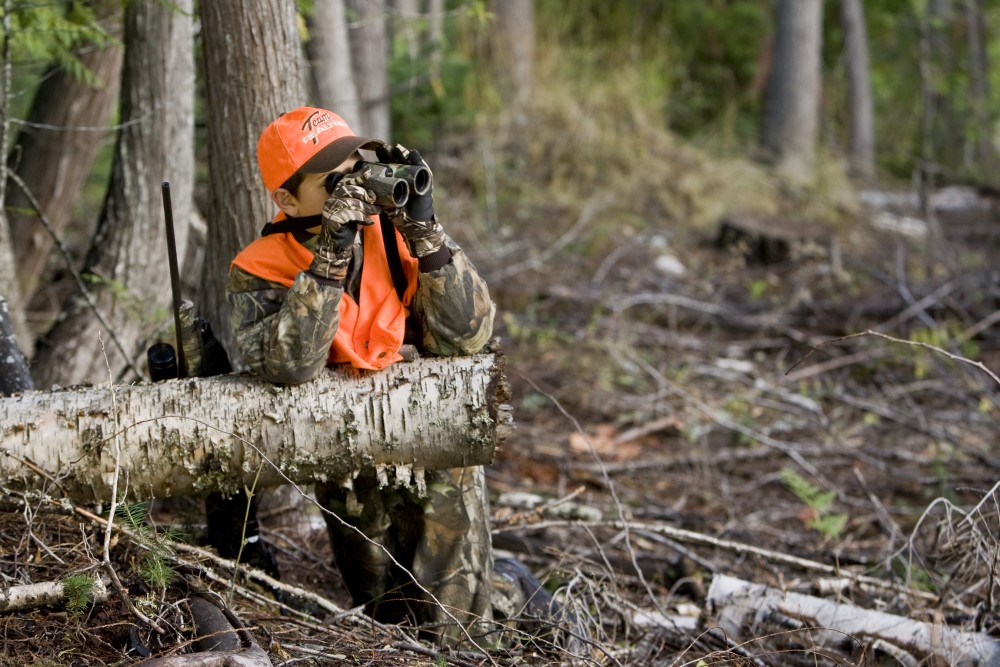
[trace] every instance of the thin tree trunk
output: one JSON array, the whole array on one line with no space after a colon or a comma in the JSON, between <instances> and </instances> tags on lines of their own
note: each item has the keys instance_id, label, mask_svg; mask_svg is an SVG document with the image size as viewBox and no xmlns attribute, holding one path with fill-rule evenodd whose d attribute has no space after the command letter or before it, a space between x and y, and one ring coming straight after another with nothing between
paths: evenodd
<instances>
[{"instance_id":1,"label":"thin tree trunk","mask_svg":"<svg viewBox=\"0 0 1000 667\"><path fill-rule=\"evenodd\" d=\"M339 366L302 385L279 387L253 376L239 374L107 388L96 387L50 392L31 392L0 400L0 448L10 456L0 456L0 477L6 485L38 489L44 482L19 459L28 458L35 466L59 475L61 487L75 499L109 499L116 462L129 497L142 499L277 484L343 479L372 466L388 480L421 482L422 470L487 464L509 428L508 388L496 355L482 355L399 363L375 374Z\"/></svg>"},{"instance_id":2,"label":"thin tree trunk","mask_svg":"<svg viewBox=\"0 0 1000 667\"><path fill-rule=\"evenodd\" d=\"M386 0L347 0L349 37L356 83L361 103L361 120L360 129L352 127L355 133L389 141L391 138L390 101L388 85L388 47L386 24Z\"/></svg>"},{"instance_id":3,"label":"thin tree trunk","mask_svg":"<svg viewBox=\"0 0 1000 667\"><path fill-rule=\"evenodd\" d=\"M209 207L207 214L207 246L203 269L202 291L198 298L199 312L214 325L215 333L226 349L236 369L242 364L229 330L224 300L225 284L231 259L256 236L261 228L274 215L274 207L263 186L256 159L256 144L262 130L280 114L307 103L295 4L286 0L213 0L198 3L202 26L202 45L205 61L206 119L208 127Z\"/></svg>"},{"instance_id":4,"label":"thin tree trunk","mask_svg":"<svg viewBox=\"0 0 1000 667\"><path fill-rule=\"evenodd\" d=\"M822 30L822 0L777 0L775 7L775 36L773 65L765 93L762 116L761 144L768 157L778 163L784 172L805 179L811 178L813 172L818 131L821 72L820 61Z\"/></svg>"},{"instance_id":5,"label":"thin tree trunk","mask_svg":"<svg viewBox=\"0 0 1000 667\"><path fill-rule=\"evenodd\" d=\"M875 133L867 33L863 6L860 0L841 0L841 10L842 22L845 35L845 58L849 88L850 135L848 153L849 164L854 175L864 178L873 177L875 170Z\"/></svg>"},{"instance_id":6,"label":"thin tree trunk","mask_svg":"<svg viewBox=\"0 0 1000 667\"><path fill-rule=\"evenodd\" d=\"M493 0L490 7L496 18L493 36L494 50L494 66L515 109L523 108L530 99L533 91L535 50L534 0Z\"/></svg>"},{"instance_id":7,"label":"thin tree trunk","mask_svg":"<svg viewBox=\"0 0 1000 667\"><path fill-rule=\"evenodd\" d=\"M309 39L307 46L311 75L315 90L315 98L318 106L335 111L346 121L355 132L359 132L362 123L360 105L357 89L353 77L352 57L349 42L344 0L316 0L309 21Z\"/></svg>"},{"instance_id":8,"label":"thin tree trunk","mask_svg":"<svg viewBox=\"0 0 1000 667\"><path fill-rule=\"evenodd\" d=\"M174 8L155 3L130 3L126 12L126 51L122 87L122 127L118 139L110 189L85 262L85 271L96 278L89 286L109 324L125 348L124 353L108 343L110 337L78 291L66 301L54 326L40 341L32 369L36 387L116 380L143 355L150 335L170 303L170 291L162 289L168 279L160 184L170 180L179 248L183 248L191 212L194 169L193 139L194 121L193 98L194 82L192 0L177 0Z\"/></svg>"},{"instance_id":9,"label":"thin tree trunk","mask_svg":"<svg viewBox=\"0 0 1000 667\"><path fill-rule=\"evenodd\" d=\"M53 230L58 234L66 229L100 148L107 142L110 132L106 130L119 101L123 49L120 42L101 47L90 47L79 54L80 63L93 73L99 83L91 84L81 80L60 66L53 66L44 74L26 121L9 155L9 164L35 196ZM33 293L49 261L54 242L36 214L32 213L30 201L18 186L8 186L9 220L21 287L27 298ZM92 3L104 29L111 37L121 40L123 13L121 0L103 0Z\"/></svg>"},{"instance_id":10,"label":"thin tree trunk","mask_svg":"<svg viewBox=\"0 0 1000 667\"><path fill-rule=\"evenodd\" d=\"M970 95L974 119L973 129L975 152L975 165L988 181L995 182L996 153L993 141L992 120L990 112L989 56L986 47L986 29L984 24L982 0L966 0L966 19L968 34L969 57Z\"/></svg>"},{"instance_id":11,"label":"thin tree trunk","mask_svg":"<svg viewBox=\"0 0 1000 667\"><path fill-rule=\"evenodd\" d=\"M5 213L7 206L7 167L5 161L0 166L0 247L0 294L8 305L8 314L11 328L15 341L20 340L22 350L27 348L31 341L31 335L26 323L23 304L23 298L16 272L8 221ZM12 70L10 57L11 27L9 6L5 1L2 5L3 12L0 18L0 28L2 39L0 43L0 156L5 155L9 147L10 123L10 94Z\"/></svg>"},{"instance_id":12,"label":"thin tree trunk","mask_svg":"<svg viewBox=\"0 0 1000 667\"><path fill-rule=\"evenodd\" d=\"M443 84L441 84L441 69L444 53L444 37L445 7L444 0L428 0L427 14L429 23L429 32L428 36L429 52L428 57L430 78L434 91L443 92Z\"/></svg>"}]
</instances>

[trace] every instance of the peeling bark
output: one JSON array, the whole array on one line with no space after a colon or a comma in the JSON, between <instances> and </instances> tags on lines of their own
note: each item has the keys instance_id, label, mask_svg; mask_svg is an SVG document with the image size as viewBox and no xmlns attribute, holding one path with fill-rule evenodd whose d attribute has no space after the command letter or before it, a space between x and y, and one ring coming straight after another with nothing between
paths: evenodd
<instances>
[{"instance_id":1,"label":"peeling bark","mask_svg":"<svg viewBox=\"0 0 1000 667\"><path fill-rule=\"evenodd\" d=\"M0 612L7 613L63 604L65 600L65 591L63 582L56 581L17 585L4 588L0 588ZM93 590L89 597L94 604L106 601L109 597L109 593L106 583L99 578L95 578Z\"/></svg>"},{"instance_id":2,"label":"peeling bark","mask_svg":"<svg viewBox=\"0 0 1000 667\"><path fill-rule=\"evenodd\" d=\"M820 646L836 646L848 643L864 646L877 642L889 645L925 664L937 664L929 661L942 660L954 667L974 667L1000 664L1000 642L984 633L964 632L941 623L928 623L801 594L787 592L723 575L715 575L708 596L708 607L720 626L732 640L738 642L760 636L776 624L783 628L794 627L810 632L811 641Z\"/></svg>"},{"instance_id":3,"label":"peeling bark","mask_svg":"<svg viewBox=\"0 0 1000 667\"><path fill-rule=\"evenodd\" d=\"M376 373L338 367L303 385L284 387L245 374L178 380L130 386L77 388L51 392L30 392L0 400L0 446L6 456L0 457L0 479L5 487L36 488L41 481L21 459L56 475L68 496L80 500L109 499L117 453L121 474L119 497L144 498L234 490L245 484L259 487L324 480L346 479L364 469L375 468L384 479L422 482L422 470L488 464L509 425L508 393L500 355L481 355L400 363Z\"/></svg>"}]
</instances>

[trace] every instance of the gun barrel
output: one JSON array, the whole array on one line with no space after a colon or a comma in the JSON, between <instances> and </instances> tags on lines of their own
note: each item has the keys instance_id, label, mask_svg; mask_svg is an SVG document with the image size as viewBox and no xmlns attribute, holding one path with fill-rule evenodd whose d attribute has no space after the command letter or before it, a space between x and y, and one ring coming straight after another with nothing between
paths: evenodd
<instances>
[{"instance_id":1,"label":"gun barrel","mask_svg":"<svg viewBox=\"0 0 1000 667\"><path fill-rule=\"evenodd\" d=\"M186 366L184 357L183 340L180 318L181 299L180 292L180 284L175 237L174 232L172 208L169 182L163 181L161 185L169 268L177 346L176 352L177 358L177 377L186 377Z\"/></svg>"}]
</instances>

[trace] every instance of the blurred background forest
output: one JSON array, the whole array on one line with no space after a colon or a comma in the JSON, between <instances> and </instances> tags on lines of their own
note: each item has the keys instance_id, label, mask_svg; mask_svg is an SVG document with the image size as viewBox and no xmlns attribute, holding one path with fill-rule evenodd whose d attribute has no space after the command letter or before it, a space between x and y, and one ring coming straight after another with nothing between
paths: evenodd
<instances>
[{"instance_id":1,"label":"blurred background forest","mask_svg":"<svg viewBox=\"0 0 1000 667\"><path fill-rule=\"evenodd\" d=\"M419 148L434 170L439 217L491 284L518 426L490 471L498 546L519 553L556 588L581 573L592 582L583 603L606 610L593 631L606 662L656 661L728 650L709 635L666 640L634 620L636 608L677 611L680 599L704 603L704 586L719 572L813 593L817 571L732 548L737 542L880 578L904 589L845 588L840 599L906 616L943 617L959 628L998 632L996 565L1000 338L1000 185L997 156L1000 125L1000 5L984 0L575 0L334 0L92 1L3 0L3 147L8 177L0 180L0 293L36 386L142 381L146 347L172 337L159 184L171 182L185 291L228 346L221 288L228 262L273 213L257 176L254 149L260 129L280 112L307 103L337 110L357 132ZM525 516L576 503L646 528L524 528ZM731 542L682 546L648 527L660 523ZM860 642L824 664L868 664ZM762 646L746 648L762 664L798 664L786 655L776 662ZM509 502L526 490L538 495L530 510ZM613 606L611 592L633 605Z\"/></svg>"}]
</instances>

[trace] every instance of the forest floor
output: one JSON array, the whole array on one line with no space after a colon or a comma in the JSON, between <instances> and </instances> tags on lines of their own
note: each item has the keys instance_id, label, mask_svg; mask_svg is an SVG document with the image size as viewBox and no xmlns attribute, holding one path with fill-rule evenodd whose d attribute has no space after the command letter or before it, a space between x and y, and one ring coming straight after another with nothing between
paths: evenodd
<instances>
[{"instance_id":1,"label":"forest floor","mask_svg":"<svg viewBox=\"0 0 1000 667\"><path fill-rule=\"evenodd\" d=\"M1000 291L1000 216L993 200L980 200L952 217L941 200L943 240L929 259L927 241L909 236L903 209L866 216L832 243L829 236L793 240L766 264L755 260L753 235L721 248L710 235L679 240L641 232L623 239L619 250L589 263L568 250L544 265L509 272L503 262L479 261L494 286L499 326L514 396L516 428L488 470L495 546L520 558L575 616L583 642L557 648L543 635L497 652L439 651L416 640L408 628L378 625L350 607L317 514L299 509L284 518L279 502L262 515L263 535L279 559L283 584L309 592L280 606L264 586L197 547L123 530L119 519L108 552L125 589L77 612L56 604L0 614L0 665L129 665L149 655L161 664L219 665L192 645L191 600L199 594L224 603L261 651L242 645L226 664L465 665L960 665L939 635L927 645L880 639L822 621L777 610L719 625L726 609L712 587L727 577L842 605L838 610L870 611L999 638L1000 470L1000 379ZM100 573L105 532L86 509L8 494L0 507L0 568L5 586L56 581L72 573ZM199 504L181 501L153 516L161 529L172 522L197 543ZM150 589L138 574L153 547L171 563L172 582Z\"/></svg>"}]
</instances>

